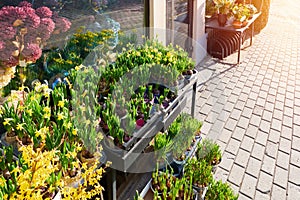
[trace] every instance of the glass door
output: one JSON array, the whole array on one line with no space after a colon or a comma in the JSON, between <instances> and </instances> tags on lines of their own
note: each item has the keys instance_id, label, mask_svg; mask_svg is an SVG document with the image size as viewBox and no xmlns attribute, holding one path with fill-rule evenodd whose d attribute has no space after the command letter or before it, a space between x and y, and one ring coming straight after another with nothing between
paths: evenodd
<instances>
[{"instance_id":1,"label":"glass door","mask_svg":"<svg viewBox=\"0 0 300 200\"><path fill-rule=\"evenodd\" d=\"M193 37L192 33L193 27L193 0L167 0L167 29L171 30L171 34L169 34L167 39L168 43L176 44L182 47L189 52L191 52L192 51L191 46L191 39L188 39Z\"/></svg>"}]
</instances>

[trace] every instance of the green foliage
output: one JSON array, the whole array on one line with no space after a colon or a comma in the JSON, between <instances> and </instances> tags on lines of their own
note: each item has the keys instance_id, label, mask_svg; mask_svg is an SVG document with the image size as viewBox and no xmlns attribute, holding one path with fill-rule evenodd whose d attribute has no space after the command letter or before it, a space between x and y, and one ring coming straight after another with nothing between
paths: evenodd
<instances>
[{"instance_id":1,"label":"green foliage","mask_svg":"<svg viewBox=\"0 0 300 200\"><path fill-rule=\"evenodd\" d=\"M251 13L249 7L247 5L239 4L235 4L232 9L232 13L234 17L234 19L241 22L246 21L249 17Z\"/></svg>"},{"instance_id":2,"label":"green foliage","mask_svg":"<svg viewBox=\"0 0 300 200\"><path fill-rule=\"evenodd\" d=\"M12 171L16 168L17 164L17 160L15 159L13 159L13 147L11 146L7 146L9 147L3 147L3 149L0 153L0 172L1 170L0 179L0 199L4 198L4 196L9 196L17 190L17 177L15 173Z\"/></svg>"},{"instance_id":3,"label":"green foliage","mask_svg":"<svg viewBox=\"0 0 300 200\"><path fill-rule=\"evenodd\" d=\"M238 200L238 194L234 194L233 190L230 187L227 183L223 183L222 181L213 181L208 188L208 190L205 196L205 199L214 200Z\"/></svg>"},{"instance_id":4,"label":"green foliage","mask_svg":"<svg viewBox=\"0 0 300 200\"><path fill-rule=\"evenodd\" d=\"M198 144L198 148L196 154L199 160L200 159L204 159L207 163L211 165L215 165L219 163L221 161L222 153L218 144L209 139L204 139Z\"/></svg>"},{"instance_id":5,"label":"green foliage","mask_svg":"<svg viewBox=\"0 0 300 200\"><path fill-rule=\"evenodd\" d=\"M185 176L190 179L191 177L193 181L193 185L199 187L206 187L211 183L213 179L212 170L212 166L208 164L205 160L201 159L200 160L192 158L190 159L189 159L184 167L184 176Z\"/></svg>"},{"instance_id":6,"label":"green foliage","mask_svg":"<svg viewBox=\"0 0 300 200\"><path fill-rule=\"evenodd\" d=\"M141 45L128 44L126 49L124 48L122 52L117 56L116 64L117 68L121 67L125 67L124 71L130 70L138 66L145 64L158 65L167 66L171 66L172 70L179 71L180 73L188 69L194 69L194 63L191 58L189 58L187 53L183 49L178 46L175 47L172 45L165 46L157 40L153 39L154 40L146 40L145 44Z\"/></svg>"},{"instance_id":7,"label":"green foliage","mask_svg":"<svg viewBox=\"0 0 300 200\"><path fill-rule=\"evenodd\" d=\"M216 8L218 11L218 13L223 14L229 14L233 5L234 5L235 0L213 0L214 3Z\"/></svg>"},{"instance_id":8,"label":"green foliage","mask_svg":"<svg viewBox=\"0 0 300 200\"><path fill-rule=\"evenodd\" d=\"M190 179L185 178L187 177L177 178L173 176L173 172L171 172L167 169L165 172L160 172L156 171L152 173L152 187L154 191L154 198L155 200L164 199L178 199L176 198L183 199L192 199L194 194L193 192L192 183L192 178Z\"/></svg>"},{"instance_id":9,"label":"green foliage","mask_svg":"<svg viewBox=\"0 0 300 200\"><path fill-rule=\"evenodd\" d=\"M73 117L72 119L75 126L78 130L78 135L82 140L86 148L92 153L96 151L99 145L99 141L101 138L101 133L98 133L97 128L99 121L99 116L101 108L97 100L97 85L99 78L100 71L96 71L91 67L83 67L80 69L78 69L73 87L71 90L72 98L71 104L73 109Z\"/></svg>"}]
</instances>

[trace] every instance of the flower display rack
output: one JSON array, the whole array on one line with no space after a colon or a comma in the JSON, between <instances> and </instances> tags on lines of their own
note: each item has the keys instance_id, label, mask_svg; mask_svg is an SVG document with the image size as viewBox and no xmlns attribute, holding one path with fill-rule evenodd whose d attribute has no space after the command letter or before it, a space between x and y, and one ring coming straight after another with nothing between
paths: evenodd
<instances>
[{"instance_id":1,"label":"flower display rack","mask_svg":"<svg viewBox=\"0 0 300 200\"><path fill-rule=\"evenodd\" d=\"M162 120L158 123L162 123L163 125L163 131L167 130L170 125L181 112L185 106L187 102L187 93L190 88L197 84L197 77L198 73L194 74L190 78L185 80L186 85L181 89L178 92L178 96L174 102L166 109L162 110ZM194 110L194 107L193 104L191 109ZM192 100L194 99L193 97Z\"/></svg>"},{"instance_id":2,"label":"flower display rack","mask_svg":"<svg viewBox=\"0 0 300 200\"><path fill-rule=\"evenodd\" d=\"M113 163L117 163L117 167L120 171L127 172L133 163L138 162L138 157L157 133L162 130L165 131L169 126L181 112L185 108L187 101L187 93L191 88L197 84L197 74L194 74L186 83L184 87L178 91L178 94L175 100L165 109L160 110L154 113L144 126L136 132L135 132L133 137L128 142L123 144L125 150L118 149L116 148L112 148L106 145L104 138L103 148L109 160ZM191 110L194 110L194 105L192 105Z\"/></svg>"},{"instance_id":3,"label":"flower display rack","mask_svg":"<svg viewBox=\"0 0 300 200\"><path fill-rule=\"evenodd\" d=\"M142 129L140 130L138 135L144 134L141 138L135 138L133 141L135 140L136 142L129 151L127 151L119 149L120 150L113 149L107 146L108 145L103 145L103 149L109 161L111 161L113 165L116 164L119 171L127 172L130 166L135 162L136 162L139 156L155 135L162 127L162 124L159 125L155 119L157 119L157 117L153 118L152 123L150 123L146 127L151 128L149 129Z\"/></svg>"},{"instance_id":4,"label":"flower display rack","mask_svg":"<svg viewBox=\"0 0 300 200\"><path fill-rule=\"evenodd\" d=\"M153 191L152 193L151 187L152 177L147 183L141 192L140 191L140 196L144 199L152 199L154 198L149 198L153 196ZM199 144L202 140L202 137L200 137L196 139L196 140L192 145L192 147L190 151L188 151L187 156L185 160L186 160L194 156L198 146L198 142ZM173 162L171 164L170 162L170 167L172 167L173 169L178 171L178 175L182 174L183 166L179 166ZM179 168L178 169L174 169L174 166L175 167ZM163 168L162 170L164 170Z\"/></svg>"},{"instance_id":5,"label":"flower display rack","mask_svg":"<svg viewBox=\"0 0 300 200\"><path fill-rule=\"evenodd\" d=\"M140 138L148 137L151 136L151 131L146 131L148 130L152 130L150 129L154 126L156 126L157 120L158 120L162 117L162 113L160 112L156 112L158 113L154 113L147 121L144 126L139 129L138 131L133 134L133 138L132 138L127 142L123 144L123 148L124 147L126 151L128 151L132 148L136 149L138 147L134 147L135 144L138 143ZM144 146L143 148L145 148Z\"/></svg>"},{"instance_id":6,"label":"flower display rack","mask_svg":"<svg viewBox=\"0 0 300 200\"><path fill-rule=\"evenodd\" d=\"M185 80L185 84L183 88L177 90L177 97L171 105L166 109L155 113L156 117L152 116L150 119L152 124L149 129L141 129L140 133L136 133L143 136L140 138L136 138L135 143L130 150L125 153L121 151L114 151L103 144L103 150L107 156L107 160L112 162L113 165L116 164L115 168L111 168L112 170L108 176L111 177L111 185L107 184L111 191L111 194L109 191L109 199L117 200L117 195L116 170L127 172L142 163L144 165L148 163L143 161L150 161L146 157L139 159L140 154L142 153L153 138L158 132L162 130L166 130L168 127L180 113L186 105L187 101L187 95L189 91L192 91L191 98L191 116L194 117L195 103L196 97L197 81L198 71L188 79Z\"/></svg>"}]
</instances>

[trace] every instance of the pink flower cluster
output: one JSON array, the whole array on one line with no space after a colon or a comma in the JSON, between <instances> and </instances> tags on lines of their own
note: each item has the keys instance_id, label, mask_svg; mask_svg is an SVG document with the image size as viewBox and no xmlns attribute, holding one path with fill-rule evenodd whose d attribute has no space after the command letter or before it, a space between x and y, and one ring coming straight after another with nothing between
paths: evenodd
<instances>
[{"instance_id":1,"label":"pink flower cluster","mask_svg":"<svg viewBox=\"0 0 300 200\"><path fill-rule=\"evenodd\" d=\"M60 17L52 12L49 8L44 6L36 9L32 8L32 5L26 1L22 1L18 6L5 6L0 9L0 66L12 67L13 66L18 65L20 59L24 60L27 62L34 62L40 57L42 52L41 48L44 43L50 38L52 34L64 32L70 29L71 23L67 18Z\"/></svg>"}]
</instances>

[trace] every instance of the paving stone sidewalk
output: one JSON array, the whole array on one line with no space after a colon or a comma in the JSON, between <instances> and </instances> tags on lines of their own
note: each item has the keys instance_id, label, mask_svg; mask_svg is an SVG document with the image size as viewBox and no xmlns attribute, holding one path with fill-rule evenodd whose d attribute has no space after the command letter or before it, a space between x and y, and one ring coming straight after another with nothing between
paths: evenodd
<instances>
[{"instance_id":1,"label":"paving stone sidewalk","mask_svg":"<svg viewBox=\"0 0 300 200\"><path fill-rule=\"evenodd\" d=\"M242 50L242 63L238 66L233 66L217 62L211 58L205 64L213 73L213 79L207 82L200 90L197 95L196 117L204 122L202 131L206 136L215 140L220 144L224 153L221 164L216 173L216 178L228 182L239 195L239 199L243 200L256 199L260 200L265 199L284 200L282 199L300 200L300 67L300 18L296 14L300 7L300 0L289 2L277 0L272 0L269 21L267 27L254 37L254 41L252 46ZM225 59L226 62L235 62L237 54L235 54Z\"/></svg>"}]
</instances>

